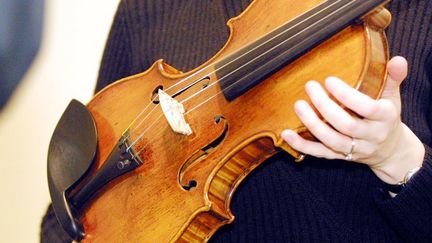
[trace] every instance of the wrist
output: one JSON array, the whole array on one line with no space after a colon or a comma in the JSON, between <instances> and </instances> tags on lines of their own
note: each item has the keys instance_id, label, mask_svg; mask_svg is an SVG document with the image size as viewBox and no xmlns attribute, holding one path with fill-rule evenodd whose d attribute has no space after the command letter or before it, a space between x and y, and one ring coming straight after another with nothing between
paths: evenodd
<instances>
[{"instance_id":1,"label":"wrist","mask_svg":"<svg viewBox=\"0 0 432 243\"><path fill-rule=\"evenodd\" d=\"M378 164L371 167L372 171L384 182L390 184L396 184L402 182L405 177L409 171L422 166L425 154L425 149L423 144L418 138L405 124L401 123L400 131L401 135L398 140L394 149L393 148L394 153L388 158L384 161Z\"/></svg>"}]
</instances>

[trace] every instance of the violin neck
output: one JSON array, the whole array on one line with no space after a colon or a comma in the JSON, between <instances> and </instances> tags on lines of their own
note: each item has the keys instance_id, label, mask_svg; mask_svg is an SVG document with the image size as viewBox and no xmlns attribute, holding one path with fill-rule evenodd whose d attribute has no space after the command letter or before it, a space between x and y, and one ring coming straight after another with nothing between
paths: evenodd
<instances>
[{"instance_id":1,"label":"violin neck","mask_svg":"<svg viewBox=\"0 0 432 243\"><path fill-rule=\"evenodd\" d=\"M333 1L327 1L321 4L293 20L285 24L254 42L235 52L215 64L216 76L218 77L220 86L226 99L230 101L240 96L247 91L257 85L267 77L293 61L311 49L345 28L376 8L389 1L387 0L335 0Z\"/></svg>"}]
</instances>

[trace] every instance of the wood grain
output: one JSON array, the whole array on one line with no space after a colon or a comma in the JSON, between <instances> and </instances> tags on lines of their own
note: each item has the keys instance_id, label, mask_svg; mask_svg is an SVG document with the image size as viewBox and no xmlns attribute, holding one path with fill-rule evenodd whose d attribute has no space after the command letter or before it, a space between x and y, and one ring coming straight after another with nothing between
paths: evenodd
<instances>
[{"instance_id":1,"label":"wood grain","mask_svg":"<svg viewBox=\"0 0 432 243\"><path fill-rule=\"evenodd\" d=\"M86 234L84 242L192 242L207 241L218 228L234 219L229 207L232 196L236 188L247 175L269 157L283 149L295 156L299 155L281 139L280 134L283 129L290 128L310 137L293 110L294 102L300 99L308 99L304 89L305 81L314 80L323 83L327 76L338 76L354 87L375 98L380 95L385 78L388 55L386 40L382 28L378 28L373 22L350 26L332 38L318 46L290 65L282 69L242 96L228 103L222 95L214 95L221 92L218 85L213 85L183 104L188 112L186 118L193 131L191 136L176 135L162 116L162 110L151 102L152 91L161 84L168 93L172 93L213 71L211 64L239 48L324 1L320 0L299 1L261 0L254 2L238 17L227 22L232 33L224 48L203 65L184 74L160 60L146 72L123 79L107 87L97 94L88 106L95 118L99 135L97 169L101 166L117 141L141 111L150 104L144 114L150 114L131 135L132 140L136 139L144 132L142 139L136 144L135 148L144 149L140 156L144 163L140 168L113 181L97 194L82 213ZM223 133L224 123L215 123L214 116L222 115L228 125L228 132L223 142L204 157L187 167L179 181L180 170L189 159ZM181 101L201 90L200 86L195 86L176 98ZM183 189L181 184L195 179L197 186L189 191ZM196 78L185 81L180 85L167 90L173 84L194 73ZM209 74L211 83L218 79L213 74Z\"/></svg>"}]
</instances>

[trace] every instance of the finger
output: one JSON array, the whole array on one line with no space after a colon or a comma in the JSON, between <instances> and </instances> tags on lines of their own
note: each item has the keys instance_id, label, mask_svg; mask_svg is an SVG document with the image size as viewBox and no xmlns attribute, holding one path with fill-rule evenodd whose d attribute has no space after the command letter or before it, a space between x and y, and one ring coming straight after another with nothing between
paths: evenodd
<instances>
[{"instance_id":1,"label":"finger","mask_svg":"<svg viewBox=\"0 0 432 243\"><path fill-rule=\"evenodd\" d=\"M301 153L311 155L315 157L330 159L344 159L345 157L344 155L335 152L330 149L322 144L322 143L310 141L303 138L295 132L291 130L284 130L281 135L282 137L292 148Z\"/></svg>"},{"instance_id":2,"label":"finger","mask_svg":"<svg viewBox=\"0 0 432 243\"><path fill-rule=\"evenodd\" d=\"M378 101L373 99L366 95L351 87L347 84L341 80L335 77L330 77L325 80L325 85L328 91L342 104L362 117L371 120L379 121L387 118L386 112L390 107L386 106L389 104L382 104Z\"/></svg>"},{"instance_id":3,"label":"finger","mask_svg":"<svg viewBox=\"0 0 432 243\"><path fill-rule=\"evenodd\" d=\"M343 153L347 153L350 149L349 145L352 139L336 131L320 119L306 101L301 100L295 103L295 112L306 127L316 138L328 147L335 151L339 151Z\"/></svg>"},{"instance_id":4,"label":"finger","mask_svg":"<svg viewBox=\"0 0 432 243\"><path fill-rule=\"evenodd\" d=\"M402 57L398 56L392 58L389 62L387 66L388 68L388 74L389 74L382 94L382 98L387 99L395 99L393 98L399 99L400 95L399 87L403 80L407 77L408 69L408 64L406 59Z\"/></svg>"},{"instance_id":5,"label":"finger","mask_svg":"<svg viewBox=\"0 0 432 243\"><path fill-rule=\"evenodd\" d=\"M336 102L329 98L327 94L324 90L319 83L313 81L306 84L306 90L313 104L324 118L327 121L338 131L342 133L351 137L365 138L370 136L370 127L363 121L359 119L352 116L347 112L338 104Z\"/></svg>"}]
</instances>

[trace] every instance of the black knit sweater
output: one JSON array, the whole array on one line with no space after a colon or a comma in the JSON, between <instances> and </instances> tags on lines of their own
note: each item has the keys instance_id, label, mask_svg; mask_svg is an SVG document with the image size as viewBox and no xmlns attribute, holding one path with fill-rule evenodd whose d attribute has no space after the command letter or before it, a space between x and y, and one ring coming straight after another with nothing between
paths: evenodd
<instances>
[{"instance_id":1,"label":"black knit sweater","mask_svg":"<svg viewBox=\"0 0 432 243\"><path fill-rule=\"evenodd\" d=\"M285 154L279 154L254 171L241 185L235 195L231 206L236 219L234 223L219 230L213 238L212 242L432 242L432 151L429 147L432 143L431 121L432 41L432 0L395 0L389 6L395 18L388 31L391 54L406 56L410 64L409 78L402 84L403 120L426 145L426 157L422 168L397 197L392 198L382 189L382 183L367 166L343 161L331 161L308 158L301 164L292 163L292 158ZM241 13L250 1L246 0L216 0L210 1L194 0L168 1L124 0L120 3L107 43L100 70L97 90L118 79L144 71L157 59L164 58L167 63L181 70L186 71L198 66L218 51L225 43L229 34L226 25L228 19ZM50 209L42 222L42 242L63 242L69 239L59 227Z\"/></svg>"}]
</instances>

